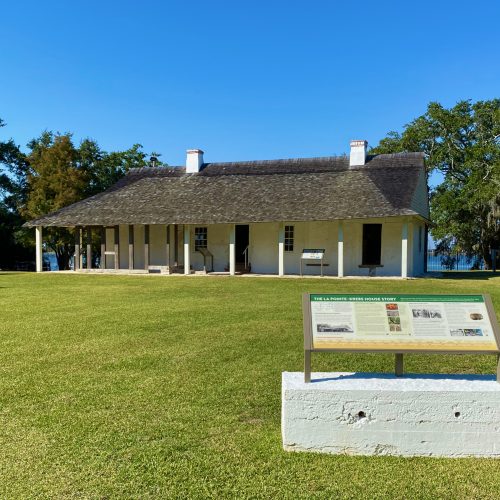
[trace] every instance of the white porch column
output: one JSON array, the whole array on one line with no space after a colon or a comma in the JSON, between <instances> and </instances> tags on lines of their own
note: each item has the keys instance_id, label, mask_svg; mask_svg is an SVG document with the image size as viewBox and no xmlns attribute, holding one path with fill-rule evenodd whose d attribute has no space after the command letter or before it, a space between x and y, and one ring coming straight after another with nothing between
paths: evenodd
<instances>
[{"instance_id":1,"label":"white porch column","mask_svg":"<svg viewBox=\"0 0 500 500\"><path fill-rule=\"evenodd\" d=\"M414 231L415 229L414 224L411 220L408 224L408 240L407 259L408 265L407 270L408 268L407 277L414 277L414 252L415 238Z\"/></svg>"},{"instance_id":2,"label":"white porch column","mask_svg":"<svg viewBox=\"0 0 500 500\"><path fill-rule=\"evenodd\" d=\"M184 274L189 276L190 272L190 226L185 224L184 227Z\"/></svg>"},{"instance_id":3,"label":"white porch column","mask_svg":"<svg viewBox=\"0 0 500 500\"><path fill-rule=\"evenodd\" d=\"M278 276L284 276L285 271L284 260L284 250L285 236L284 223L280 223L279 227L278 238L278 258L279 256L278 265Z\"/></svg>"},{"instance_id":4,"label":"white porch column","mask_svg":"<svg viewBox=\"0 0 500 500\"><path fill-rule=\"evenodd\" d=\"M149 270L150 258L150 227L147 223L145 226L144 224L144 269L148 271Z\"/></svg>"},{"instance_id":5,"label":"white porch column","mask_svg":"<svg viewBox=\"0 0 500 500\"><path fill-rule=\"evenodd\" d=\"M339 220L338 225L338 277L344 277L344 239L343 222Z\"/></svg>"},{"instance_id":6,"label":"white porch column","mask_svg":"<svg viewBox=\"0 0 500 500\"><path fill-rule=\"evenodd\" d=\"M233 223L230 227L229 242L229 269L230 275L235 275L236 263L236 255L235 242L236 238L235 233L235 226Z\"/></svg>"},{"instance_id":7,"label":"white porch column","mask_svg":"<svg viewBox=\"0 0 500 500\"><path fill-rule=\"evenodd\" d=\"M84 236L84 229L82 226L80 229L80 252L79 269L83 269L83 252L84 240L83 242Z\"/></svg>"},{"instance_id":8,"label":"white porch column","mask_svg":"<svg viewBox=\"0 0 500 500\"><path fill-rule=\"evenodd\" d=\"M170 245L171 239L170 235L171 225L169 224L167 225L166 226L166 265L168 268L169 273L170 271Z\"/></svg>"},{"instance_id":9,"label":"white porch column","mask_svg":"<svg viewBox=\"0 0 500 500\"><path fill-rule=\"evenodd\" d=\"M92 230L91 226L87 226L86 237L86 263L87 269L92 269Z\"/></svg>"},{"instance_id":10,"label":"white porch column","mask_svg":"<svg viewBox=\"0 0 500 500\"><path fill-rule=\"evenodd\" d=\"M179 254L179 228L177 224L173 224L174 240L174 266L177 267L178 265L179 257L178 252Z\"/></svg>"},{"instance_id":11,"label":"white porch column","mask_svg":"<svg viewBox=\"0 0 500 500\"><path fill-rule=\"evenodd\" d=\"M129 270L133 270L134 268L134 225L129 225L128 228L128 264Z\"/></svg>"},{"instance_id":12,"label":"white porch column","mask_svg":"<svg viewBox=\"0 0 500 500\"><path fill-rule=\"evenodd\" d=\"M121 269L120 268L120 257L119 236L119 226L117 225L115 226L114 227L114 260L115 270Z\"/></svg>"},{"instance_id":13,"label":"white porch column","mask_svg":"<svg viewBox=\"0 0 500 500\"><path fill-rule=\"evenodd\" d=\"M101 230L101 244L100 263L100 269L106 269L106 227L102 225Z\"/></svg>"},{"instance_id":14,"label":"white porch column","mask_svg":"<svg viewBox=\"0 0 500 500\"><path fill-rule=\"evenodd\" d=\"M42 235L42 226L37 226L35 227L36 233L36 272L42 272L43 270L43 258Z\"/></svg>"},{"instance_id":15,"label":"white porch column","mask_svg":"<svg viewBox=\"0 0 500 500\"><path fill-rule=\"evenodd\" d=\"M402 228L402 234L401 257L401 278L407 278L408 270L408 222L404 221Z\"/></svg>"},{"instance_id":16,"label":"white porch column","mask_svg":"<svg viewBox=\"0 0 500 500\"><path fill-rule=\"evenodd\" d=\"M74 271L78 271L81 267L81 229L78 225L75 228L75 235L74 233L75 241L74 266Z\"/></svg>"}]
</instances>

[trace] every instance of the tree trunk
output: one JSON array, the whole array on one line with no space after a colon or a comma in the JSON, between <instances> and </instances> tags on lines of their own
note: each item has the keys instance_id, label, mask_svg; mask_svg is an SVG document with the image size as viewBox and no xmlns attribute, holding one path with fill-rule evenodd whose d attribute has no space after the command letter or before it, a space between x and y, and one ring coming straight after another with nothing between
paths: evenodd
<instances>
[{"instance_id":1,"label":"tree trunk","mask_svg":"<svg viewBox=\"0 0 500 500\"><path fill-rule=\"evenodd\" d=\"M56 255L59 270L70 270L70 261L73 254L73 246L66 244L62 244L53 249Z\"/></svg>"},{"instance_id":2,"label":"tree trunk","mask_svg":"<svg viewBox=\"0 0 500 500\"><path fill-rule=\"evenodd\" d=\"M56 256L58 264L59 270L70 270L70 265L69 267L71 255L67 248L63 247L62 248L58 248L55 253L56 253Z\"/></svg>"},{"instance_id":3,"label":"tree trunk","mask_svg":"<svg viewBox=\"0 0 500 500\"><path fill-rule=\"evenodd\" d=\"M484 247L483 245L481 253L484 261L484 269L487 270L491 270L492 268L492 258L491 253L489 247Z\"/></svg>"},{"instance_id":4,"label":"tree trunk","mask_svg":"<svg viewBox=\"0 0 500 500\"><path fill-rule=\"evenodd\" d=\"M70 260L74 252L74 235L64 228L48 228L46 241L49 248L55 253L59 270L70 270Z\"/></svg>"}]
</instances>

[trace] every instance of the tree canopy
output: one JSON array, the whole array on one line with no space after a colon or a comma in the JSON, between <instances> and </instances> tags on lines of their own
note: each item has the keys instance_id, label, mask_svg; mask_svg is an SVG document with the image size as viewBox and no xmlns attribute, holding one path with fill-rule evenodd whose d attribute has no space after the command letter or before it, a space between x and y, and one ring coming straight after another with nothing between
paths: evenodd
<instances>
[{"instance_id":1,"label":"tree canopy","mask_svg":"<svg viewBox=\"0 0 500 500\"><path fill-rule=\"evenodd\" d=\"M140 144L135 144L129 149L122 151L107 152L101 149L94 139L84 139L75 147L71 133L60 134L46 131L28 143L26 153L11 139L0 142L0 235L10 242L7 249L0 256L0 267L11 266L14 259L19 259L21 254L26 255L25 248L32 245L31 240L21 228L22 223L26 220L38 217L105 190L116 182L131 168L144 166L148 164L147 156ZM71 231L63 228L47 228L44 236L45 242L56 255L60 269L67 269L73 250L74 239ZM0 127L5 126L4 122L0 119ZM156 159L156 164L162 163Z\"/></svg>"},{"instance_id":2,"label":"tree canopy","mask_svg":"<svg viewBox=\"0 0 500 500\"><path fill-rule=\"evenodd\" d=\"M483 257L487 266L491 266L491 248L499 248L500 240L500 98L487 101L461 101L449 109L436 102L431 102L428 106L426 113L406 125L402 133L389 132L371 152L376 153L388 153L418 151L425 153L428 174L439 172L444 180L431 190L430 204L432 221L431 234L437 241L438 250L458 249L470 255L478 254Z\"/></svg>"},{"instance_id":3,"label":"tree canopy","mask_svg":"<svg viewBox=\"0 0 500 500\"><path fill-rule=\"evenodd\" d=\"M22 199L25 188L24 178L22 174L25 170L26 162L25 156L12 139L0 141L0 242L0 269L6 267L11 268L16 261L30 260L30 248L22 240L19 229L24 221L17 208L18 202ZM6 124L0 119L0 129Z\"/></svg>"}]
</instances>

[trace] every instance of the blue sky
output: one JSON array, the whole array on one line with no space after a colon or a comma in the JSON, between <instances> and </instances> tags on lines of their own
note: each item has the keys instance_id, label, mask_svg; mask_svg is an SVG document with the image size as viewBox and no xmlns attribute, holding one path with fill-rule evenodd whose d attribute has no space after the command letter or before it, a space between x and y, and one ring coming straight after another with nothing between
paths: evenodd
<instances>
[{"instance_id":1,"label":"blue sky","mask_svg":"<svg viewBox=\"0 0 500 500\"><path fill-rule=\"evenodd\" d=\"M216 161L333 155L347 152L350 139L367 139L372 146L390 130L397 129L424 112L428 101L438 100L448 107L461 99L489 99L500 95L499 1L424 1L416 2L256 1L248 2L226 1L108 1L64 2L17 1L3 3L0 36L0 115L9 126L0 131L0 138L13 137L22 145L45 129L74 132L75 140L92 136L105 150L124 149L139 141L147 151L161 151L163 160L172 165L183 164L186 148L204 148L206 161Z\"/></svg>"}]
</instances>

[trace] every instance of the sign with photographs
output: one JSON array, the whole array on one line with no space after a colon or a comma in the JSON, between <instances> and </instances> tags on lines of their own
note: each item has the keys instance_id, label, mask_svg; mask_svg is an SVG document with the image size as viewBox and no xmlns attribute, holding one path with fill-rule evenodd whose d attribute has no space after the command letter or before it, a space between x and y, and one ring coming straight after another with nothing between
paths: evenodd
<instances>
[{"instance_id":1,"label":"sign with photographs","mask_svg":"<svg viewBox=\"0 0 500 500\"><path fill-rule=\"evenodd\" d=\"M490 297L485 295L369 295L305 294L304 300L305 314L307 318L306 347L313 351L324 350L407 352L457 352L496 353L500 352L500 333Z\"/></svg>"},{"instance_id":2,"label":"sign with photographs","mask_svg":"<svg viewBox=\"0 0 500 500\"><path fill-rule=\"evenodd\" d=\"M319 260L324 258L325 249L303 249L302 252L301 258L304 259Z\"/></svg>"}]
</instances>

